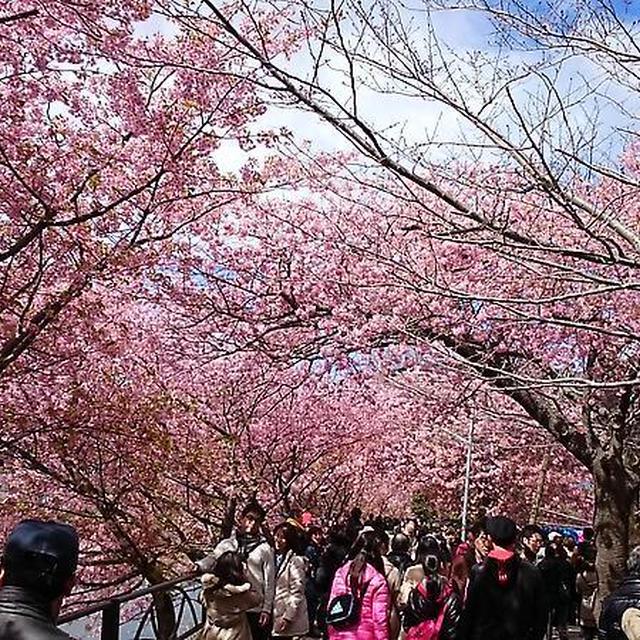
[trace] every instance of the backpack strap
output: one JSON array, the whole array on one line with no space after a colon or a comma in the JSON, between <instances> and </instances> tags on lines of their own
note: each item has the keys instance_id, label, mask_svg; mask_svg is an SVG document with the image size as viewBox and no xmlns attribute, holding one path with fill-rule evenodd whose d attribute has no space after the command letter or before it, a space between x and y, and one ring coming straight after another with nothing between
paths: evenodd
<instances>
[{"instance_id":1,"label":"backpack strap","mask_svg":"<svg viewBox=\"0 0 640 640\"><path fill-rule=\"evenodd\" d=\"M443 602L448 598L452 591L452 589L448 581L441 581L442 588L441 589L441 593L437 600L439 604ZM424 598L428 598L428 593L425 585L426 577L425 577L415 587L418 591Z\"/></svg>"},{"instance_id":2,"label":"backpack strap","mask_svg":"<svg viewBox=\"0 0 640 640\"><path fill-rule=\"evenodd\" d=\"M355 585L353 580L350 579L349 572L346 573L345 580L346 586L348 586L351 593L354 598L359 602L361 602L365 595L369 585L370 581L365 582L361 583L359 588Z\"/></svg>"},{"instance_id":3,"label":"backpack strap","mask_svg":"<svg viewBox=\"0 0 640 640\"><path fill-rule=\"evenodd\" d=\"M443 625L445 616L447 611L449 607L449 597L447 597L441 607L436 620L436 629L439 636L439 634L441 629Z\"/></svg>"}]
</instances>

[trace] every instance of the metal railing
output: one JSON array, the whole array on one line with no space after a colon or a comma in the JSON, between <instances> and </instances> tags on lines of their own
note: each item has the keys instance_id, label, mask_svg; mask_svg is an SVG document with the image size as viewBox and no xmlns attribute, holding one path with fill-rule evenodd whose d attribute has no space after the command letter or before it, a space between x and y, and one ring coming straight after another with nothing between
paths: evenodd
<instances>
[{"instance_id":1,"label":"metal railing","mask_svg":"<svg viewBox=\"0 0 640 640\"><path fill-rule=\"evenodd\" d=\"M100 615L95 637L101 640L185 640L192 637L204 626L204 609L198 601L199 586L193 579L183 577L155 585L124 595L114 597L77 611L60 616L58 624L73 636L73 627L91 618ZM144 605L138 612L122 619L124 605L136 603ZM148 605L144 604L144 599L150 599Z\"/></svg>"}]
</instances>

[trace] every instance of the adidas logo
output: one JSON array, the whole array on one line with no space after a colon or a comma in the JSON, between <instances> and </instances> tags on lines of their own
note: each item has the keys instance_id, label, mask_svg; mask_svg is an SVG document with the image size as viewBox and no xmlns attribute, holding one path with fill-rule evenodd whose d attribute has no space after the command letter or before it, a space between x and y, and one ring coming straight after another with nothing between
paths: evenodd
<instances>
[{"instance_id":1,"label":"adidas logo","mask_svg":"<svg viewBox=\"0 0 640 640\"><path fill-rule=\"evenodd\" d=\"M330 613L335 615L337 614L344 613L345 610L343 604L340 602L336 602L332 608L331 607Z\"/></svg>"}]
</instances>

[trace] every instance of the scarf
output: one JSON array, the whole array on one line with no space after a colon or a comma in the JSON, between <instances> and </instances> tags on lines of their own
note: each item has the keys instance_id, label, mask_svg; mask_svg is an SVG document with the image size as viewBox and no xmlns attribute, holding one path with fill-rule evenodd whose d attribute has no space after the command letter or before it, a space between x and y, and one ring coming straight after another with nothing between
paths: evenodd
<instances>
[{"instance_id":1,"label":"scarf","mask_svg":"<svg viewBox=\"0 0 640 640\"><path fill-rule=\"evenodd\" d=\"M507 584L509 579L508 566L511 560L516 554L512 551L496 546L492 550L487 557L496 561L498 570L497 577L498 577L498 581L501 587L505 587Z\"/></svg>"},{"instance_id":2,"label":"scarf","mask_svg":"<svg viewBox=\"0 0 640 640\"><path fill-rule=\"evenodd\" d=\"M250 536L246 534L237 533L238 551L243 557L246 560L251 553L263 542L263 538L259 535L254 536Z\"/></svg>"}]
</instances>

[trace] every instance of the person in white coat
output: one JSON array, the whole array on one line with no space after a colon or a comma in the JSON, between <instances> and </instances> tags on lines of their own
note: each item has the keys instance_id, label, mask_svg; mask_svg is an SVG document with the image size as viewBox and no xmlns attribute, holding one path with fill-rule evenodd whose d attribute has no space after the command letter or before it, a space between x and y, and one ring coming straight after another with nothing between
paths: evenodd
<instances>
[{"instance_id":1,"label":"person in white coat","mask_svg":"<svg viewBox=\"0 0 640 640\"><path fill-rule=\"evenodd\" d=\"M275 556L275 591L273 613L273 637L297 637L306 635L309 630L309 620L305 590L307 569L307 560L301 555L299 545L300 535L296 528L287 522L277 526L274 532Z\"/></svg>"},{"instance_id":2,"label":"person in white coat","mask_svg":"<svg viewBox=\"0 0 640 640\"><path fill-rule=\"evenodd\" d=\"M224 553L230 551L238 552L245 561L252 581L260 596L260 600L248 613L248 618L253 640L269 640L270 634L274 592L274 551L260 532L266 513L257 502L250 502L242 511L238 527L231 537L221 541L210 554L197 563L197 567L200 572L211 572L218 558Z\"/></svg>"},{"instance_id":3,"label":"person in white coat","mask_svg":"<svg viewBox=\"0 0 640 640\"><path fill-rule=\"evenodd\" d=\"M202 589L200 599L206 610L206 618L204 627L200 636L201 640L253 640L247 617L247 611L259 604L261 597L259 592L251 581L240 554L232 551L224 552L218 559L212 573L206 573L201 577Z\"/></svg>"}]
</instances>

